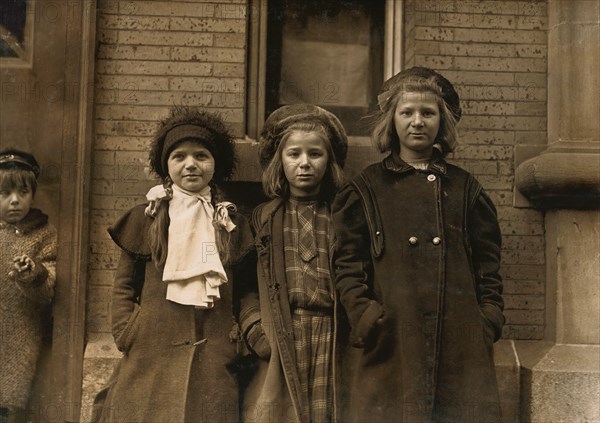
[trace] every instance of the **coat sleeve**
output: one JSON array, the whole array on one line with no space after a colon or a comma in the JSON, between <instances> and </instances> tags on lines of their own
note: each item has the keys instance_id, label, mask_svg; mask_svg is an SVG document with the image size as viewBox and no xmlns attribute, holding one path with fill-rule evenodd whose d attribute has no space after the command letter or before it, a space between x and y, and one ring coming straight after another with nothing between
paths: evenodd
<instances>
[{"instance_id":1,"label":"coat sleeve","mask_svg":"<svg viewBox=\"0 0 600 423\"><path fill-rule=\"evenodd\" d=\"M248 254L248 258L243 277L245 278L243 289L241 290L239 323L242 336L248 348L256 353L259 357L266 358L270 355L270 349L262 326L258 283L257 266L257 252L253 242L252 249ZM254 239L258 230L262 208L261 205L254 210L251 228L251 234Z\"/></svg>"},{"instance_id":2,"label":"coat sleeve","mask_svg":"<svg viewBox=\"0 0 600 423\"><path fill-rule=\"evenodd\" d=\"M34 272L24 272L16 275L16 281L19 287L25 296L36 303L43 304L50 304L54 296L56 268L57 242L57 235L56 230L52 225L47 225L46 228L42 229L40 238L41 248L38 255L30 258L35 262Z\"/></svg>"},{"instance_id":3,"label":"coat sleeve","mask_svg":"<svg viewBox=\"0 0 600 423\"><path fill-rule=\"evenodd\" d=\"M501 234L497 218L496 210L490 198L481 188L476 196L469 214L468 231L472 262L477 288L477 296L481 312L486 322L493 331L494 340L499 340L504 322L502 293L503 289L502 280L499 272L501 253Z\"/></svg>"},{"instance_id":4,"label":"coat sleeve","mask_svg":"<svg viewBox=\"0 0 600 423\"><path fill-rule=\"evenodd\" d=\"M126 252L122 251L118 267L116 271L113 287L111 306L112 326L112 332L117 348L121 351L126 351L130 345L129 336L134 332L133 327L140 308L139 299L141 292L143 280L139 273L145 271L144 261L136 260L133 256Z\"/></svg>"},{"instance_id":5,"label":"coat sleeve","mask_svg":"<svg viewBox=\"0 0 600 423\"><path fill-rule=\"evenodd\" d=\"M372 274L372 266L370 250L370 237L365 215L359 195L350 185L346 185L337 195L332 205L332 213L336 236L336 250L334 258L335 270L335 282L341 303L347 314L351 329L351 341L355 347L363 347L369 333L375 323L383 314L383 306L374 300Z\"/></svg>"}]
</instances>

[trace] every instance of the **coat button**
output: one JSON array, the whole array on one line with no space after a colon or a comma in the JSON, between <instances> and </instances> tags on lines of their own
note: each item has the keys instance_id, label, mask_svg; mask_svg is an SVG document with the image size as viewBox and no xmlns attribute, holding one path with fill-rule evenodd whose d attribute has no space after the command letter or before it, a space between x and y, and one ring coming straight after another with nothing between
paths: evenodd
<instances>
[{"instance_id":1,"label":"coat button","mask_svg":"<svg viewBox=\"0 0 600 423\"><path fill-rule=\"evenodd\" d=\"M16 235L21 235L21 231L18 229L16 229L15 232Z\"/></svg>"},{"instance_id":2,"label":"coat button","mask_svg":"<svg viewBox=\"0 0 600 423\"><path fill-rule=\"evenodd\" d=\"M435 237L432 239L432 243L435 245L439 245L441 242L441 238L439 237Z\"/></svg>"},{"instance_id":3,"label":"coat button","mask_svg":"<svg viewBox=\"0 0 600 423\"><path fill-rule=\"evenodd\" d=\"M427 180L431 182L435 181L436 180L436 176L434 174L430 174L427 176Z\"/></svg>"},{"instance_id":4,"label":"coat button","mask_svg":"<svg viewBox=\"0 0 600 423\"><path fill-rule=\"evenodd\" d=\"M416 245L418 242L418 238L414 236L413 236L409 238L408 241L410 245Z\"/></svg>"}]
</instances>

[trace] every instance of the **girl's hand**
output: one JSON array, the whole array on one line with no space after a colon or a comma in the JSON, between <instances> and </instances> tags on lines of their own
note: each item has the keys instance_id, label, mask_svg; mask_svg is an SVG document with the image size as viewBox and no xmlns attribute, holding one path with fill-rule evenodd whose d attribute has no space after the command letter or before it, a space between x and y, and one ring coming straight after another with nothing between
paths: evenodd
<instances>
[{"instance_id":1,"label":"girl's hand","mask_svg":"<svg viewBox=\"0 0 600 423\"><path fill-rule=\"evenodd\" d=\"M9 274L12 278L18 274L23 274L24 272L31 273L35 272L35 263L28 255L16 256L18 257L13 258L13 270Z\"/></svg>"}]
</instances>

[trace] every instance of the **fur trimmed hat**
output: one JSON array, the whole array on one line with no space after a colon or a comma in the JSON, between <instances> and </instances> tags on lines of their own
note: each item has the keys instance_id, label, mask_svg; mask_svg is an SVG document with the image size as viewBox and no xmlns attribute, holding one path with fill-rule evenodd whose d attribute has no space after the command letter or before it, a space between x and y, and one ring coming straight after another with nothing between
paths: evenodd
<instances>
[{"instance_id":1,"label":"fur trimmed hat","mask_svg":"<svg viewBox=\"0 0 600 423\"><path fill-rule=\"evenodd\" d=\"M269 164L276 152L281 141L283 133L290 125L303 122L310 123L316 123L320 125L326 133L331 145L336 160L339 166L343 168L346 158L348 146L348 140L344 127L336 116L330 112L318 106L310 104L294 104L283 106L272 112L266 120L259 138L260 146L259 158L261 167L265 169Z\"/></svg>"},{"instance_id":2,"label":"fur trimmed hat","mask_svg":"<svg viewBox=\"0 0 600 423\"><path fill-rule=\"evenodd\" d=\"M168 167L167 163L170 152L181 142L189 140L195 141L207 148L213 156L215 161L215 171L213 179L218 183L225 181L231 177L236 167L237 161L234 138L227 128L219 115L205 111L195 107L187 106L174 106L170 111L169 116L160 122L159 127L152 141L149 159L151 170L164 180L168 175Z\"/></svg>"},{"instance_id":3,"label":"fur trimmed hat","mask_svg":"<svg viewBox=\"0 0 600 423\"><path fill-rule=\"evenodd\" d=\"M430 68L420 67L414 67L403 70L387 80L383 83L378 98L378 103L381 107L406 81L410 77L430 80L436 84L441 89L442 97L447 106L453 115L457 122L460 120L462 113L459 96L450 82L440 74Z\"/></svg>"},{"instance_id":4,"label":"fur trimmed hat","mask_svg":"<svg viewBox=\"0 0 600 423\"><path fill-rule=\"evenodd\" d=\"M16 149L6 149L0 152L0 169L20 169L32 171L36 179L40 176L40 167L36 159L32 154Z\"/></svg>"}]
</instances>

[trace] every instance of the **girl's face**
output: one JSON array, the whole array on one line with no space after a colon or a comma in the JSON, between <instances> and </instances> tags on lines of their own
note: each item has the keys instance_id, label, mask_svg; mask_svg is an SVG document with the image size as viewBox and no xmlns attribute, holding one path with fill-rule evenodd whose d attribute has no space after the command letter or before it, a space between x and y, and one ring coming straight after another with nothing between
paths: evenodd
<instances>
[{"instance_id":1,"label":"girl's face","mask_svg":"<svg viewBox=\"0 0 600 423\"><path fill-rule=\"evenodd\" d=\"M183 141L174 148L170 153L167 162L169 175L174 184L183 189L192 192L197 193L203 190L213 178L215 166L215 161L213 156L208 149L194 141Z\"/></svg>"},{"instance_id":2,"label":"girl's face","mask_svg":"<svg viewBox=\"0 0 600 423\"><path fill-rule=\"evenodd\" d=\"M440 127L441 117L437 101L437 97L434 93L424 92L404 92L400 97L397 104L394 116L394 124L400 143L400 157L404 159L413 160L423 159L431 157L433 147Z\"/></svg>"},{"instance_id":3,"label":"girl's face","mask_svg":"<svg viewBox=\"0 0 600 423\"><path fill-rule=\"evenodd\" d=\"M320 134L316 132L293 131L286 140L282 150L282 163L285 175L290 187L290 194L297 197L313 196L318 194L322 180L326 173L328 164L329 156L325 142Z\"/></svg>"},{"instance_id":4,"label":"girl's face","mask_svg":"<svg viewBox=\"0 0 600 423\"><path fill-rule=\"evenodd\" d=\"M30 211L33 201L33 193L30 187L17 187L9 189L0 188L0 220L11 224L15 224L21 221Z\"/></svg>"}]
</instances>

